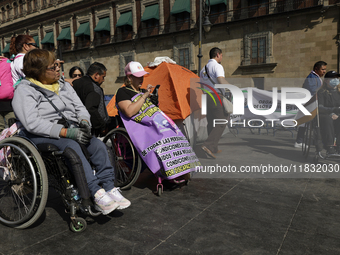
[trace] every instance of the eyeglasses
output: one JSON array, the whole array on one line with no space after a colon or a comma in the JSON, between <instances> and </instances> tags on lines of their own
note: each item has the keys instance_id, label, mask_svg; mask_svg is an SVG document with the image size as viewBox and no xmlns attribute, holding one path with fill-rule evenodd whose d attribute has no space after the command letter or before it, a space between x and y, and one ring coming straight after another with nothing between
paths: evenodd
<instances>
[{"instance_id":1,"label":"eyeglasses","mask_svg":"<svg viewBox=\"0 0 340 255\"><path fill-rule=\"evenodd\" d=\"M54 71L59 67L58 63L54 63L53 67L48 67L45 69L49 70Z\"/></svg>"},{"instance_id":2,"label":"eyeglasses","mask_svg":"<svg viewBox=\"0 0 340 255\"><path fill-rule=\"evenodd\" d=\"M81 77L82 77L82 74L74 74L73 73L72 78Z\"/></svg>"},{"instance_id":3,"label":"eyeglasses","mask_svg":"<svg viewBox=\"0 0 340 255\"><path fill-rule=\"evenodd\" d=\"M26 43L27 45L31 45L37 48L38 48L38 47L37 43Z\"/></svg>"}]
</instances>

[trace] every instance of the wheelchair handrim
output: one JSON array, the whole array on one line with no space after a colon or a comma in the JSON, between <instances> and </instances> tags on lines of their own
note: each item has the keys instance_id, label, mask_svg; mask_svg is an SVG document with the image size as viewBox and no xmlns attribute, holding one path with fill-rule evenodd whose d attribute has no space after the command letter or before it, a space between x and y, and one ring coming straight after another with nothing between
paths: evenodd
<instances>
[{"instance_id":1,"label":"wheelchair handrim","mask_svg":"<svg viewBox=\"0 0 340 255\"><path fill-rule=\"evenodd\" d=\"M28 164L32 175L33 181L33 196L29 208L26 208L26 215L22 218L16 221L9 221L5 219L0 215L0 219L4 224L9 225L18 225L23 223L29 220L32 215L36 203L37 193L37 179L35 171L32 163L26 153L19 147L18 146L11 143L2 143L4 144L0 144L0 149L1 149L6 146L12 147L19 151L21 156L23 156ZM20 197L18 193L14 189L10 187L10 189L12 192L12 196L16 196L19 200L17 201L23 202L23 197Z\"/></svg>"}]
</instances>

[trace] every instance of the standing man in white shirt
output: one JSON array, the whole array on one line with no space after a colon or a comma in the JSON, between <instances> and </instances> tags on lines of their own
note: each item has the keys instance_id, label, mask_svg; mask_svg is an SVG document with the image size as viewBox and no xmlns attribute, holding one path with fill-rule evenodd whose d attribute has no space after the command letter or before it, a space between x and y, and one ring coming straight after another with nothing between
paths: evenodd
<instances>
[{"instance_id":1,"label":"standing man in white shirt","mask_svg":"<svg viewBox=\"0 0 340 255\"><path fill-rule=\"evenodd\" d=\"M213 153L219 153L218 147L218 143L221 136L227 124L213 126L213 119L226 119L226 117L223 108L220 104L215 105L215 103L211 97L207 95L207 109L208 131L208 137L201 147L208 157L215 158L217 157ZM209 55L210 59L207 64L203 68L200 73L200 82L208 85L212 87L216 90L220 97L226 92L221 89L215 89L215 84L225 84L229 83L225 79L225 74L222 64L221 66L222 58L222 50L216 47L215 47L210 50ZM219 101L215 93L210 93L214 96L216 102ZM205 89L212 92L208 86L204 86Z\"/></svg>"}]
</instances>

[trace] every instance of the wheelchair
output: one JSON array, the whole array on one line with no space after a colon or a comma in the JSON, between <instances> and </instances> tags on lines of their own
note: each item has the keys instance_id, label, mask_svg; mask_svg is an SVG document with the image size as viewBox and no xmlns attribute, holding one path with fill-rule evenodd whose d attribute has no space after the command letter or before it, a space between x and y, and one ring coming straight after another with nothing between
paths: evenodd
<instances>
[{"instance_id":1,"label":"wheelchair","mask_svg":"<svg viewBox=\"0 0 340 255\"><path fill-rule=\"evenodd\" d=\"M42 144L36 145L26 138L18 136L13 136L0 141L0 222L10 227L21 229L27 228L36 222L44 211L48 196L48 191L49 187L54 188L60 196L67 212L70 214L70 222L69 226L71 231L77 233L82 232L86 229L87 224L85 219L77 215L77 211L84 215L96 217L102 213L92 210L93 204L79 157L72 149L68 148L61 152L57 147L52 144ZM105 136L104 141L109 146L108 149L110 159L115 169L115 186L124 189L131 187L138 178L141 168L141 160L124 128L117 128L112 130Z\"/></svg>"},{"instance_id":2,"label":"wheelchair","mask_svg":"<svg viewBox=\"0 0 340 255\"><path fill-rule=\"evenodd\" d=\"M44 211L48 196L48 190L49 186L54 188L60 195L68 213L70 214L70 229L74 232L81 232L85 230L87 225L86 221L81 217L77 216L76 212L79 211L84 215L99 216L101 212L92 211L92 203L86 181L83 171L71 173L68 168L72 165L73 170L77 169L74 165L81 164L77 154L72 149L62 152L55 146L51 144L40 144L36 146L27 139L19 136L13 136L0 141L0 150L3 155L0 165L0 222L6 225L14 228L23 229L28 227L35 223Z\"/></svg>"},{"instance_id":3,"label":"wheelchair","mask_svg":"<svg viewBox=\"0 0 340 255\"><path fill-rule=\"evenodd\" d=\"M143 163L141 158L138 152L134 146L128 134L120 117L118 115L114 117L116 128L113 129L104 137L103 142L107 145L111 152L109 154L113 155L114 166L115 172L115 186L120 187L122 190L131 188L131 187L137 180L140 174ZM191 178L191 174L187 174L183 177L178 177L168 182L174 184L178 186L183 184L187 185ZM156 191L153 192L159 196L163 195L162 194L164 189L162 182L164 178L160 175L156 175L157 181Z\"/></svg>"},{"instance_id":4,"label":"wheelchair","mask_svg":"<svg viewBox=\"0 0 340 255\"><path fill-rule=\"evenodd\" d=\"M113 159L112 159L115 172L115 186L119 187L123 190L129 189L135 183L139 176L141 171L142 165L142 161L139 154L131 141L125 128L121 127L118 127L108 132L103 141L108 147L110 152L109 155L112 155Z\"/></svg>"},{"instance_id":5,"label":"wheelchair","mask_svg":"<svg viewBox=\"0 0 340 255\"><path fill-rule=\"evenodd\" d=\"M305 127L304 138L302 146L302 153L306 160L308 157L312 146L315 146L315 153L313 156L313 163L316 164L319 162L319 159L340 159L340 154L329 154L325 153L324 149L324 145L322 141L322 138L320 130L320 125L318 115L317 116L313 118L314 119L310 121L306 123L305 122Z\"/></svg>"}]
</instances>

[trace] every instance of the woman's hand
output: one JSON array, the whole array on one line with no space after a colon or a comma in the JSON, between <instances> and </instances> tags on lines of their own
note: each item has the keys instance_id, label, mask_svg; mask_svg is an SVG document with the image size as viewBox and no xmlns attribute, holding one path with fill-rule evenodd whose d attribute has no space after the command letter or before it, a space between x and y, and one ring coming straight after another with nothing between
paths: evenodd
<instances>
[{"instance_id":1,"label":"woman's hand","mask_svg":"<svg viewBox=\"0 0 340 255\"><path fill-rule=\"evenodd\" d=\"M151 89L155 87L150 84L148 84L146 90L147 90L146 94L148 91L149 95L151 93Z\"/></svg>"},{"instance_id":2,"label":"woman's hand","mask_svg":"<svg viewBox=\"0 0 340 255\"><path fill-rule=\"evenodd\" d=\"M126 117L130 118L139 112L140 109L146 100L149 96L151 92L151 88L155 87L150 84L147 85L147 90L137 101L133 103L129 100L120 101L118 104L118 106L123 113Z\"/></svg>"},{"instance_id":3,"label":"woman's hand","mask_svg":"<svg viewBox=\"0 0 340 255\"><path fill-rule=\"evenodd\" d=\"M79 123L79 125L81 128L85 128L86 129L88 134L91 135L91 132L92 128L88 121L84 119Z\"/></svg>"},{"instance_id":4,"label":"woman's hand","mask_svg":"<svg viewBox=\"0 0 340 255\"><path fill-rule=\"evenodd\" d=\"M60 132L60 137L70 138L71 139L77 141L77 142L82 144L85 145L89 143L92 137L92 136L88 134L86 128L62 128Z\"/></svg>"},{"instance_id":5,"label":"woman's hand","mask_svg":"<svg viewBox=\"0 0 340 255\"><path fill-rule=\"evenodd\" d=\"M333 120L336 120L339 116L335 114L333 114L332 117Z\"/></svg>"}]
</instances>

